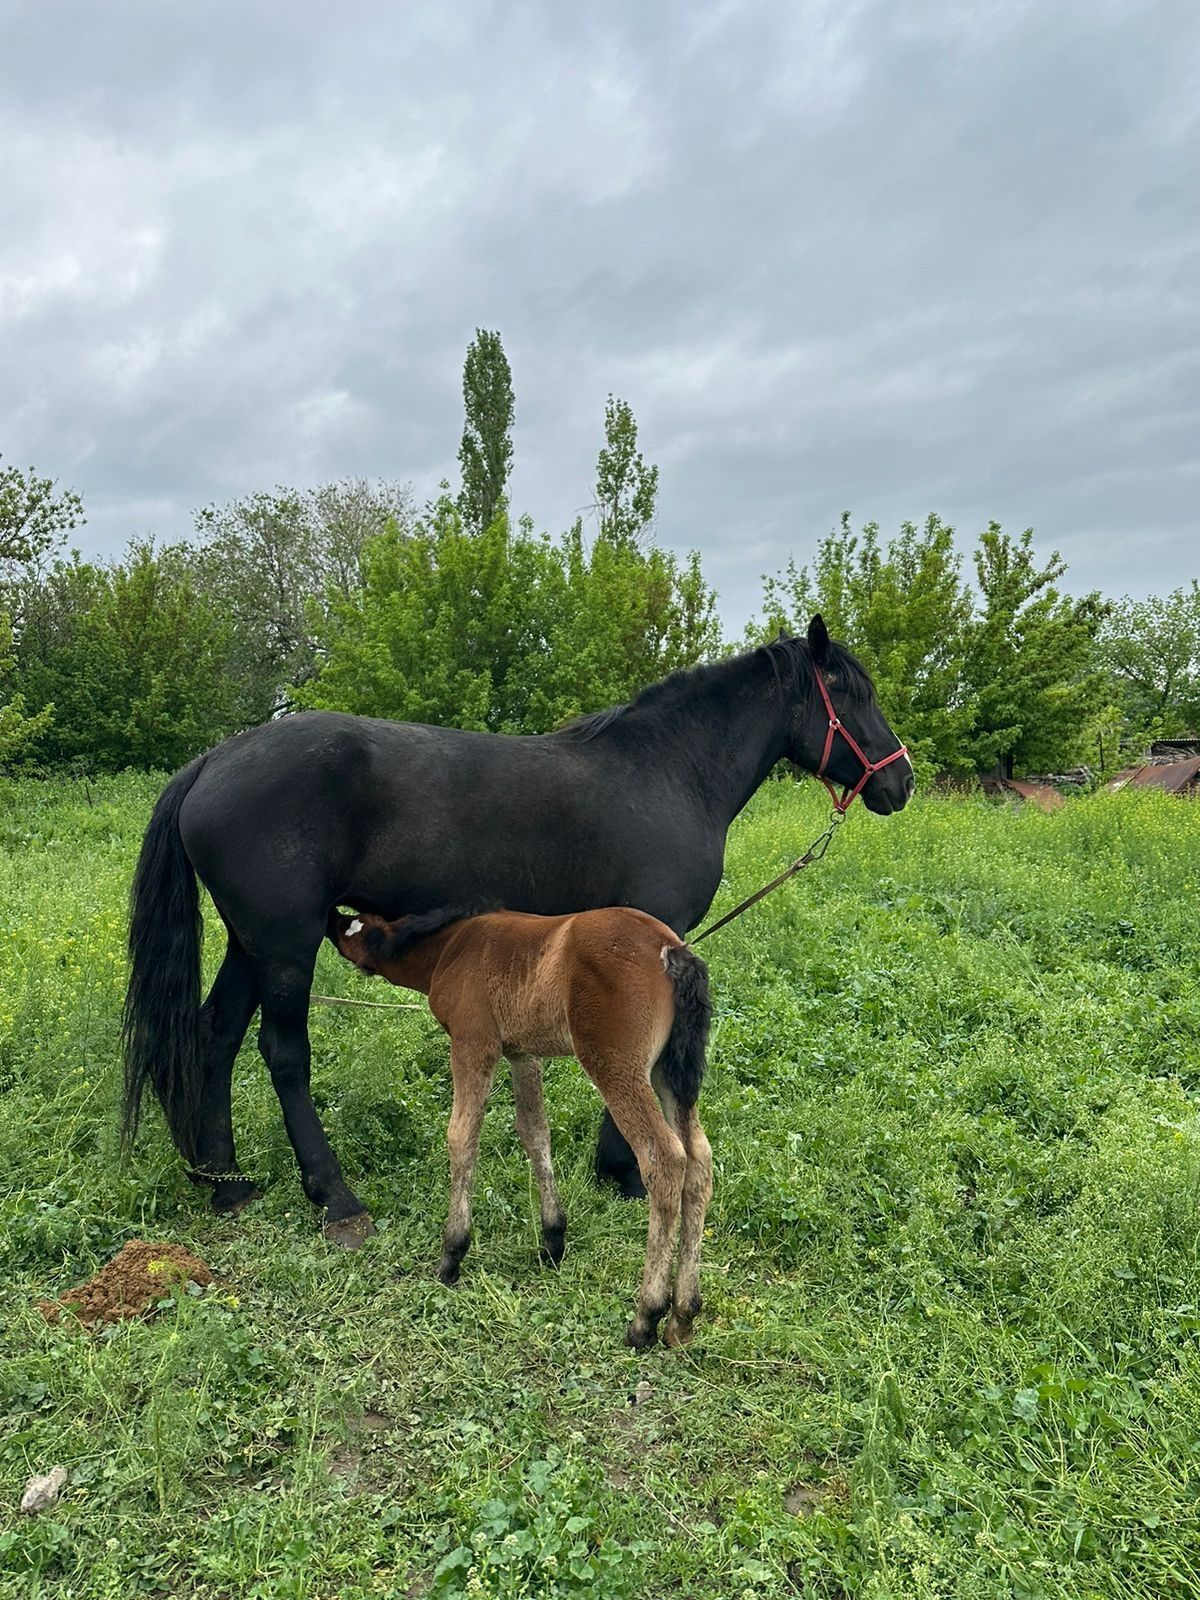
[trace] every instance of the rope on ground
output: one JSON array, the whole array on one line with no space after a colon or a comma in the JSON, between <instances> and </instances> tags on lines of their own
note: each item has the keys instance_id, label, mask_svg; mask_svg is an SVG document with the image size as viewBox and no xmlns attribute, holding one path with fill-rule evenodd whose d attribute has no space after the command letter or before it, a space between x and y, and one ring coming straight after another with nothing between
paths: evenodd
<instances>
[{"instance_id":1,"label":"rope on ground","mask_svg":"<svg viewBox=\"0 0 1200 1600\"><path fill-rule=\"evenodd\" d=\"M378 1009L392 1009L425 1010L423 1003L373 1002L343 997L313 994L309 997L312 1003L329 1005Z\"/></svg>"}]
</instances>

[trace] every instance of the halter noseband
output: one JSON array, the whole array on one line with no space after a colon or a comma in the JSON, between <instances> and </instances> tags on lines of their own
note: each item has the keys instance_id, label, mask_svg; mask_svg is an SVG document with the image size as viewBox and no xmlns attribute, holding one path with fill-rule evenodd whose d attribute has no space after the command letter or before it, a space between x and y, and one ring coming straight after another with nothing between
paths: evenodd
<instances>
[{"instance_id":1,"label":"halter noseband","mask_svg":"<svg viewBox=\"0 0 1200 1600\"><path fill-rule=\"evenodd\" d=\"M837 715L821 672L814 661L813 672L829 720L821 759L815 774L825 786L832 800L835 816L841 819L872 776L899 758L908 756L907 747L902 744L893 752L880 761L870 761L856 740ZM862 765L864 770L854 787L844 786L840 799L834 784L825 774L835 737L840 732Z\"/></svg>"}]
</instances>

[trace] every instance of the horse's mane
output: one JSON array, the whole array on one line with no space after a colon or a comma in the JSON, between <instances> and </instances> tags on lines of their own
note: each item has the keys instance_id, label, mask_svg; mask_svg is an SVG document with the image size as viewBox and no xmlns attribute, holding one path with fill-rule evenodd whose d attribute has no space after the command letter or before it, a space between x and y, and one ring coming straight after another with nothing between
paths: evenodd
<instances>
[{"instance_id":1,"label":"horse's mane","mask_svg":"<svg viewBox=\"0 0 1200 1600\"><path fill-rule=\"evenodd\" d=\"M680 669L643 690L630 701L579 716L555 731L553 736L587 743L631 712L638 709L653 710L678 698L679 691L719 681L730 669L764 655L769 662L780 694L815 696L816 686L810 647L806 639L781 633L778 637L750 651L712 663ZM858 707L870 704L876 696L873 681L859 660L845 647L830 639L824 673L836 677L837 704Z\"/></svg>"}]
</instances>

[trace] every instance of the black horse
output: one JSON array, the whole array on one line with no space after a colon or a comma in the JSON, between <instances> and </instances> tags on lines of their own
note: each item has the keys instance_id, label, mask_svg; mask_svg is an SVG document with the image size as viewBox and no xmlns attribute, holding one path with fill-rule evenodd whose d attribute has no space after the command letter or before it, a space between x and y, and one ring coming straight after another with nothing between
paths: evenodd
<instances>
[{"instance_id":1,"label":"black horse","mask_svg":"<svg viewBox=\"0 0 1200 1600\"><path fill-rule=\"evenodd\" d=\"M311 1099L308 1009L315 959L334 905L395 917L451 904L489 903L549 915L620 904L643 909L683 934L703 918L720 882L727 828L777 762L785 758L811 773L819 767L830 722L817 691L819 669L842 721L872 763L898 749L861 664L830 639L819 616L803 640L787 637L724 661L676 673L623 705L542 736L505 736L317 712L287 717L231 738L178 772L160 796L145 836L132 890L129 987L125 1007L125 1132L133 1136L144 1086L150 1082L193 1178L211 1184L213 1209L233 1212L257 1194L237 1166L230 1114L233 1061L256 1009L261 1011L259 1037L309 1199L325 1207L329 1236L353 1246L371 1226L362 1204L347 1185ZM207 887L228 931L228 949L207 999L200 1005L198 877ZM902 808L914 789L911 765L901 757L869 778L861 793L869 809L883 815ZM633 1153L606 1116L596 1167L630 1194L642 1193ZM832 739L827 776L854 785L864 768L844 738Z\"/></svg>"}]
</instances>

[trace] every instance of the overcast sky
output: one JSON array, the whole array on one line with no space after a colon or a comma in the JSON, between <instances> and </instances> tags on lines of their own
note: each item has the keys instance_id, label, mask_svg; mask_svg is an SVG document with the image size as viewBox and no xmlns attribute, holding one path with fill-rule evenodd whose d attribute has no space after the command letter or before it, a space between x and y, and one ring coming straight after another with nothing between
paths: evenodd
<instances>
[{"instance_id":1,"label":"overcast sky","mask_svg":"<svg viewBox=\"0 0 1200 1600\"><path fill-rule=\"evenodd\" d=\"M735 632L757 604L760 573L806 557L844 508L887 527L936 509L969 540L991 516L1063 551L1074 590L1164 591L1200 574L1200 9L1193 0L885 0L689 3L318 4L0 2L0 452L80 490L89 516L83 548L115 554L131 535L186 536L194 508L260 488L362 474L411 480L420 496L457 472L463 352L476 326L499 328L513 369L517 406L513 508L558 531L589 503L607 393L628 398L661 476L658 533L664 544L699 548Z\"/></svg>"}]
</instances>

